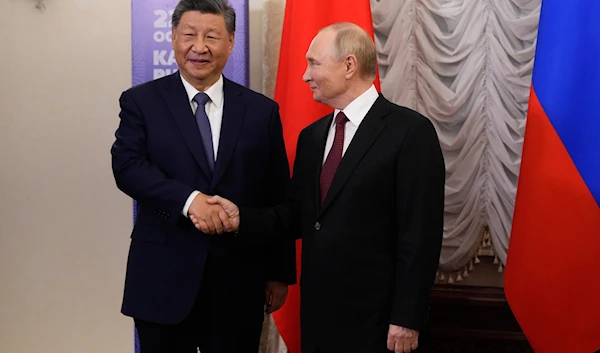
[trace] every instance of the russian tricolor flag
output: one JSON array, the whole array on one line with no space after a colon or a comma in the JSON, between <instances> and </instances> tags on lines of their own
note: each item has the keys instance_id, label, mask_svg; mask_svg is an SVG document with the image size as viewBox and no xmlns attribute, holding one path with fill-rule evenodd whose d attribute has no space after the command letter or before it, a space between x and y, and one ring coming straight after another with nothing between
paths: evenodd
<instances>
[{"instance_id":1,"label":"russian tricolor flag","mask_svg":"<svg viewBox=\"0 0 600 353\"><path fill-rule=\"evenodd\" d=\"M532 86L517 195L505 277L505 291L510 306L529 341L537 353L561 352L590 353L600 350L600 14L600 0L542 0L542 4Z\"/></svg>"}]
</instances>

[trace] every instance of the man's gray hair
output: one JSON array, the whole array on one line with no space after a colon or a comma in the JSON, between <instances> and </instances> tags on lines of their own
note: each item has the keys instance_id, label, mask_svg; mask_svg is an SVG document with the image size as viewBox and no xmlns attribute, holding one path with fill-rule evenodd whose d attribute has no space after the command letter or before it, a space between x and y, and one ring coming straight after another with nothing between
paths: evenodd
<instances>
[{"instance_id":1,"label":"man's gray hair","mask_svg":"<svg viewBox=\"0 0 600 353\"><path fill-rule=\"evenodd\" d=\"M376 75L377 65L377 57L375 44L369 34L362 28L354 23L344 22L339 22L328 26L322 29L331 29L335 31L336 35L334 43L333 52L337 60L341 60L348 55L354 55L357 59L361 77L370 79L374 79Z\"/></svg>"},{"instance_id":2,"label":"man's gray hair","mask_svg":"<svg viewBox=\"0 0 600 353\"><path fill-rule=\"evenodd\" d=\"M205 14L214 14L223 16L225 20L227 31L232 35L235 31L236 15L234 10L228 0L180 0L174 10L172 17L172 27L175 28L179 25L182 15L186 12L191 11L198 11Z\"/></svg>"}]
</instances>

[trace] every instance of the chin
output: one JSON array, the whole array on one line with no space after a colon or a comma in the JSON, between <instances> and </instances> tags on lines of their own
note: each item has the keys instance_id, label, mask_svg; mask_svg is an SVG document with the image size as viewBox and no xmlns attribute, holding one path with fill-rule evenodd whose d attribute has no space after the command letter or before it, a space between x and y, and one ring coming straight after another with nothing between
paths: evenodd
<instances>
[{"instance_id":1,"label":"chin","mask_svg":"<svg viewBox=\"0 0 600 353\"><path fill-rule=\"evenodd\" d=\"M191 72L193 78L198 80L202 80L206 79L208 75L205 73Z\"/></svg>"},{"instance_id":2,"label":"chin","mask_svg":"<svg viewBox=\"0 0 600 353\"><path fill-rule=\"evenodd\" d=\"M188 69L188 72L192 75L196 77L203 76L207 76L207 70L198 68L197 68L192 67Z\"/></svg>"}]
</instances>

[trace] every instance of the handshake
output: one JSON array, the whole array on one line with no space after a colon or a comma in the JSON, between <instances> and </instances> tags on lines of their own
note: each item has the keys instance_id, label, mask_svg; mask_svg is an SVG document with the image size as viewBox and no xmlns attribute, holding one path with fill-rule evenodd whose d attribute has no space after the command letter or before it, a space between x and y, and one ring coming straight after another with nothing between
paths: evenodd
<instances>
[{"instance_id":1,"label":"handshake","mask_svg":"<svg viewBox=\"0 0 600 353\"><path fill-rule=\"evenodd\" d=\"M199 230L206 234L222 234L226 232L235 232L239 230L240 219L239 216L239 208L232 202L219 196L210 196L199 193L194 199L188 210L188 216L195 226Z\"/></svg>"}]
</instances>

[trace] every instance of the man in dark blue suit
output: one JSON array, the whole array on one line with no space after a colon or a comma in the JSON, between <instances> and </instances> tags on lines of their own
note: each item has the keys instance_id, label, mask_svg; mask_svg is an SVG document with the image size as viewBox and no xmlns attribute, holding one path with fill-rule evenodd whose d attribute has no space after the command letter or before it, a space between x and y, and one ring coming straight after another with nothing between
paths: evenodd
<instances>
[{"instance_id":1,"label":"man in dark blue suit","mask_svg":"<svg viewBox=\"0 0 600 353\"><path fill-rule=\"evenodd\" d=\"M221 75L233 47L235 26L235 12L227 0L181 0L173 12L172 40L179 72L129 89L120 98L121 120L111 152L114 177L119 189L137 201L137 218L133 231L127 267L122 313L133 318L138 331L142 353L196 353L198 348L204 353L239 353L257 352L265 307L267 312L277 310L284 303L288 284L295 283L295 252L293 240L269 238L263 242L249 241L227 232L230 228L228 217L219 206L206 203L208 195L222 195L239 204L255 207L273 206L284 200L289 174L278 107L272 100L230 81ZM189 219L192 215L212 231L226 235L218 237L207 235L197 230Z\"/></svg>"}]
</instances>

